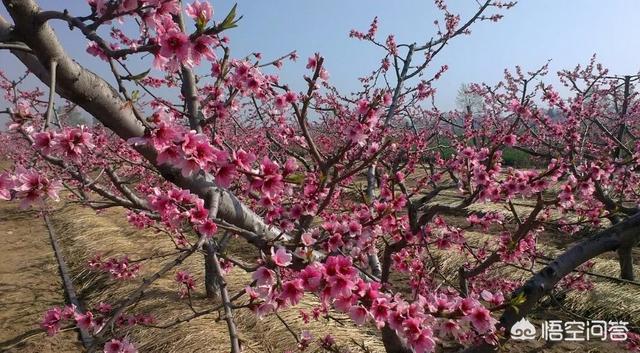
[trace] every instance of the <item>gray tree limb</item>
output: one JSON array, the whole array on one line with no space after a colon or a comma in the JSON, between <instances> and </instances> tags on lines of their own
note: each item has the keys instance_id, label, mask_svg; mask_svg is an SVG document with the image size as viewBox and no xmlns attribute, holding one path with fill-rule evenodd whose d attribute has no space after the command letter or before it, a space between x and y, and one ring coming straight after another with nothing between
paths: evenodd
<instances>
[{"instance_id":1,"label":"gray tree limb","mask_svg":"<svg viewBox=\"0 0 640 353\"><path fill-rule=\"evenodd\" d=\"M640 212L627 219L584 240L569 249L537 273L522 286L513 293L511 297L524 296L524 302L516 306L507 307L500 319L499 326L505 329L505 341L509 336L509 330L514 324L533 310L538 301L548 294L561 279L585 262L607 252L614 251L627 244L637 242L640 237ZM464 353L482 353L495 351L495 347L484 342L464 350Z\"/></svg>"},{"instance_id":2,"label":"gray tree limb","mask_svg":"<svg viewBox=\"0 0 640 353\"><path fill-rule=\"evenodd\" d=\"M122 99L117 90L104 80L72 59L64 50L56 35L49 25L38 20L39 7L34 0L2 0L15 23L14 34L20 38L33 50L33 54L11 51L14 55L46 85L50 84L50 76L48 70L49 63L54 59L57 63L57 90L60 96L77 104L124 140L144 135L144 128L136 119L130 103ZM156 167L164 178L180 187L188 190L206 200L212 192L221 192L218 218L265 239L274 239L279 235L279 231L267 225L260 217L228 190L217 187L212 175L203 172L187 177L182 176L179 170L173 167L156 164L156 151L145 145L134 146L137 151ZM10 25L2 18L0 24L0 31L9 31Z\"/></svg>"}]
</instances>

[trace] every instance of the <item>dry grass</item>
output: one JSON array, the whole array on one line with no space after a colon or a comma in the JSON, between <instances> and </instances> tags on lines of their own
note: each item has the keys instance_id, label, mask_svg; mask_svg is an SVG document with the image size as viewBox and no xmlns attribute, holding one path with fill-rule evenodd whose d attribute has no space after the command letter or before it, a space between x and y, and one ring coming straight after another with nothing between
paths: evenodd
<instances>
[{"instance_id":1,"label":"dry grass","mask_svg":"<svg viewBox=\"0 0 640 353\"><path fill-rule=\"evenodd\" d=\"M139 285L141 279L125 282L115 282L104 275L87 270L86 261L99 252L106 257L128 254L132 260L142 258L155 254L165 254L174 248L167 236L149 231L140 231L130 228L120 211L109 211L97 217L92 211L71 206L67 206L55 214L51 219L63 244L79 295L89 308L95 306L100 302L110 302L122 298ZM129 334L131 340L136 342L142 352L228 352L228 335L225 320L218 320L219 315L214 313L167 329L133 328ZM354 352L362 351L357 346L363 344L372 352L383 352L381 343L374 333L347 323L342 325L336 321L303 323L299 314L300 308L308 311L319 303L313 296L305 296L301 304L291 309L281 311L280 315L288 324L294 333L299 334L302 329L309 329L318 339L329 333L336 339L339 346L348 347ZM296 340L274 314L258 320L247 308L236 311L239 334L247 352L282 352L296 347ZM152 285L142 300L131 313L153 313L160 324L172 322L178 318L188 317L191 313L184 299L179 298L173 271ZM215 300L205 298L203 292L203 257L195 254L176 269L186 269L197 278L197 291L194 295L193 305L199 311L218 305ZM233 269L226 277L231 295L250 283L250 276L239 269ZM164 262L170 261L171 257L154 259L144 263L141 276L147 276L157 271ZM230 253L246 254L249 250L237 244L235 249L230 249Z\"/></svg>"},{"instance_id":2,"label":"dry grass","mask_svg":"<svg viewBox=\"0 0 640 353\"><path fill-rule=\"evenodd\" d=\"M0 261L0 352L13 353L41 353L45 352L78 353L82 351L81 344L76 340L77 334L73 331L65 331L53 337L48 337L39 329L39 324L45 311L52 306L63 305L65 300L58 268L45 226L36 212L20 210L17 202L0 201L0 234L2 238L0 250L2 257Z\"/></svg>"},{"instance_id":3,"label":"dry grass","mask_svg":"<svg viewBox=\"0 0 640 353\"><path fill-rule=\"evenodd\" d=\"M581 315L595 319L612 320L624 320L639 329L640 325L640 287L636 285L616 282L605 279L587 276L594 284L594 288L588 292L580 291L570 291L563 297L562 304L571 311ZM572 239L564 238L557 234L547 234L538 241L538 251L552 258L559 255L572 243ZM468 260L455 251L434 251L440 261L441 271L447 274L451 278L455 278L458 268ZM609 254L594 259L590 272L612 277L618 277L620 268L616 257ZM532 274L528 271L510 266L506 266L492 271L489 275L523 281L530 278ZM469 207L470 211L499 212L509 218L513 218L512 213L503 204L487 203L474 204ZM465 237L470 244L479 246L490 240L495 238L488 234L476 232L466 232ZM534 205L534 200L519 200L514 202L514 208L521 218L526 217ZM453 205L457 204L461 200L454 193L445 192L432 202ZM552 213L552 217L561 217L568 221L576 220L575 216ZM640 278L640 272L636 266L636 278ZM542 268L542 264L533 269L537 271ZM558 248L552 244L560 244Z\"/></svg>"},{"instance_id":4,"label":"dry grass","mask_svg":"<svg viewBox=\"0 0 640 353\"><path fill-rule=\"evenodd\" d=\"M580 291L571 291L563 298L562 303L566 308L580 315L599 320L624 320L636 327L640 327L640 287L632 284L618 283L605 279L587 276L594 283L594 288L588 292ZM433 252L439 260L440 270L450 278L455 278L457 271L467 260L456 251L447 251L437 250ZM613 277L619 276L619 266L617 260L601 258L596 258L590 272ZM488 275L515 280L524 281L533 275L529 271L511 266L504 266L493 270ZM492 236L484 233L474 232L466 232L465 237L470 244L479 246L492 238ZM547 244L538 244L538 250L542 253L551 257L557 256L563 251ZM543 265L536 265L534 271L541 269ZM640 275L636 268L636 276Z\"/></svg>"},{"instance_id":5,"label":"dry grass","mask_svg":"<svg viewBox=\"0 0 640 353\"><path fill-rule=\"evenodd\" d=\"M98 252L106 257L128 255L132 260L172 252L174 246L165 235L131 229L120 210L109 210L98 216L90 210L67 205L51 218L63 245L80 299L90 308L101 302L113 303L124 297L138 286L140 279L126 282L114 281L106 275L88 271L86 262ZM228 352L228 337L226 323L213 313L167 329L159 329L134 327L129 333L131 340L136 342L142 352ZM563 301L564 306L580 314L599 319L625 319L640 327L640 287L595 279L595 289L589 292L569 292ZM383 352L382 344L374 331L348 324L342 325L336 321L303 323L299 314L300 309L308 311L319 304L313 296L306 296L296 308L281 311L280 315L295 334L306 328L318 338L331 333L341 347L349 347L353 352L361 351L358 345L364 345L371 352ZM274 315L259 319L245 309L236 311L239 333L247 352L281 352L295 347L296 342L291 332ZM145 293L144 299L130 313L153 313L161 325L192 314L185 301L178 296L178 286L173 279L175 270L157 282ZM204 297L202 288L203 268L202 256L195 254L176 269L186 269L199 280L193 303L197 310L209 309L219 303ZM441 271L453 278L457 270L466 260L454 252L435 251ZM250 282L249 276L240 269L234 269L226 276L231 293L237 292ZM594 272L614 276L618 275L617 260L595 259ZM492 275L503 276L516 280L524 280L530 276L529 272L510 267L493 270ZM144 261L141 277L148 276L158 270L171 256ZM229 251L240 257L251 257L253 250L239 242ZM467 232L467 238L471 244L481 244L492 236L486 234ZM484 211L498 211L510 214L501 204L481 204L471 206ZM433 202L456 204L459 200L454 194L445 192ZM523 214L530 209L532 202L527 199L515 204L516 211ZM548 255L558 254L559 249L542 244L541 251Z\"/></svg>"},{"instance_id":6,"label":"dry grass","mask_svg":"<svg viewBox=\"0 0 640 353\"><path fill-rule=\"evenodd\" d=\"M113 302L114 298L122 298L137 286L139 280L128 282L115 282L102 275L86 270L86 261L96 253L112 256L128 254L134 259L168 252L174 247L166 236L148 231L141 232L130 227L119 212L111 211L99 216L88 210L71 207L66 207L56 214L52 219L66 250L70 265L75 276L74 281L83 300L91 306L101 302ZM142 352L227 352L228 342L226 323L213 314L167 329L134 328L130 333L131 340L137 342ZM591 292L571 292L564 298L563 305L579 314L599 319L626 320L635 325L640 325L640 288L596 279ZM383 347L375 332L348 324L343 326L336 321L303 323L299 315L299 309L309 311L319 303L311 296L306 296L298 307L281 311L280 315L295 333L307 328L318 338L331 333L342 347L349 347L353 351L361 351L358 345L364 344L371 352L384 352ZM237 310L237 324L247 352L281 352L295 347L296 342L291 332L273 315L260 320L246 310ZM154 313L160 323L171 322L177 318L189 316L191 312L178 296L172 273L152 286L141 303L136 306L134 313ZM218 304L204 297L202 288L203 264L201 256L194 255L178 268L188 270L198 278L198 291L194 297L194 305L199 311ZM452 252L436 251L441 271L453 277L457 269L467 260ZM234 293L244 287L250 280L247 274L238 268L227 275L230 291ZM592 271L616 277L618 269L616 260L596 259ZM529 272L511 267L503 267L493 271L492 275L508 277L515 280L524 280L530 276ZM170 258L150 260L144 264L143 273L147 275L156 271L163 262ZM481 244L492 236L483 233L467 232L470 244ZM560 250L540 244L542 252L552 256ZM230 252L246 255L248 248L237 245Z\"/></svg>"}]
</instances>

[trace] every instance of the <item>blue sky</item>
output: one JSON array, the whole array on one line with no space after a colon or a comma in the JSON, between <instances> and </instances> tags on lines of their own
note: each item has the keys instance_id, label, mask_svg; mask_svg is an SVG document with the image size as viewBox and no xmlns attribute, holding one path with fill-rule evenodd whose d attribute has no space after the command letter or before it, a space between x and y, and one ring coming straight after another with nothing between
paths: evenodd
<instances>
[{"instance_id":1,"label":"blue sky","mask_svg":"<svg viewBox=\"0 0 640 353\"><path fill-rule=\"evenodd\" d=\"M470 36L459 37L444 50L434 64L432 71L446 63L450 68L438 85L438 105L444 109L453 108L457 89L464 82L482 82L493 83L501 79L503 70L518 64L527 69L536 69L551 58L551 73L586 62L596 52L599 60L615 74L637 73L640 68L640 27L636 16L640 13L640 0L522 0L514 8L505 12L505 18L497 23L484 22L474 25ZM238 0L238 13L244 16L238 27L228 32L232 42L232 55L239 57L255 51L261 52L265 58L273 58L297 49L302 60L295 64L288 64L280 73L283 82L302 88L302 76L307 57L318 51L323 55L333 83L345 91L352 90L358 86L357 77L367 73L377 66L382 55L380 50L367 43L347 38L351 28L366 30L373 17L378 15L380 23L379 34L381 38L393 32L400 43L422 42L434 35L433 21L439 14L430 0L407 0L393 1L371 0ZM108 76L107 65L85 53L86 44L77 31L70 32L66 26L56 23L55 28L65 48L84 65L99 74ZM43 9L60 9L63 3L73 15L86 15L89 10L84 0L40 0ZM0 69L10 72L18 72L23 69L8 52L0 52ZM452 0L449 7L464 14L470 15L476 8L475 0ZM221 20L235 1L221 0L212 2L215 10L215 18ZM137 59L133 67L142 71L149 67L150 59ZM6 11L2 9L0 13L7 19ZM175 97L176 92L164 92ZM0 101L0 109L5 103ZM549 82L556 82L552 77Z\"/></svg>"}]
</instances>

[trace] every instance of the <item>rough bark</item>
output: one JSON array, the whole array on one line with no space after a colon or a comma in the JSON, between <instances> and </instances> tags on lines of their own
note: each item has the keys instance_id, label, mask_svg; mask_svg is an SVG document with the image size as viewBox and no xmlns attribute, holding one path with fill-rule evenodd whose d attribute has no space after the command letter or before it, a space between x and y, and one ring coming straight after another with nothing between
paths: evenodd
<instances>
[{"instance_id":1,"label":"rough bark","mask_svg":"<svg viewBox=\"0 0 640 353\"><path fill-rule=\"evenodd\" d=\"M218 276L215 267L215 263L214 255L216 250L214 245L211 240L204 244L204 248L205 274L205 286L206 294L207 298L218 298L220 291L220 284L218 280Z\"/></svg>"},{"instance_id":2,"label":"rough bark","mask_svg":"<svg viewBox=\"0 0 640 353\"><path fill-rule=\"evenodd\" d=\"M375 195L374 191L377 186L376 173L376 167L375 163L368 167L367 172L367 184L366 195L370 203ZM371 270L371 274L375 277L379 279L382 274L382 270L380 261L377 251L376 253L368 255L368 264Z\"/></svg>"},{"instance_id":3,"label":"rough bark","mask_svg":"<svg viewBox=\"0 0 640 353\"><path fill-rule=\"evenodd\" d=\"M52 60L57 61L57 91L59 95L77 104L124 140L144 135L144 128L137 120L131 108L131 103L123 100L116 89L103 79L74 61L64 50L57 37L48 24L37 21L37 14L41 11L34 0L2 0L5 6L15 23L13 34L22 40L33 50L33 55L24 52L12 51L14 55L46 85L51 81L47 67ZM254 239L258 246L266 246L266 240L278 237L279 231L265 224L261 218L229 191L217 187L212 176L203 172L185 178L176 168L165 165L156 165L156 151L148 146L135 146L136 150L146 159L158 169L164 178L178 186L188 190L206 200L212 192L221 192L221 198L218 217L239 228L257 234L258 238ZM4 32L8 30L8 23L0 19L0 26Z\"/></svg>"},{"instance_id":4,"label":"rough bark","mask_svg":"<svg viewBox=\"0 0 640 353\"><path fill-rule=\"evenodd\" d=\"M510 328L518 321L532 311L539 300L545 296L565 276L587 261L607 252L614 251L627 244L637 242L640 237L640 212L627 219L573 246L537 273L522 286L513 293L513 298L523 293L525 301L516 307L509 306L501 316L499 326L505 329L505 341L509 336ZM481 353L494 351L495 347L484 343L467 349L464 353Z\"/></svg>"},{"instance_id":5,"label":"rough bark","mask_svg":"<svg viewBox=\"0 0 640 353\"><path fill-rule=\"evenodd\" d=\"M390 328L386 325L381 331L383 344L385 348L386 353L412 353L413 351L404 344L394 330Z\"/></svg>"},{"instance_id":6,"label":"rough bark","mask_svg":"<svg viewBox=\"0 0 640 353\"><path fill-rule=\"evenodd\" d=\"M625 280L634 281L634 272L633 265L632 246L621 246L617 251L619 260L620 268L620 278Z\"/></svg>"},{"instance_id":7,"label":"rough bark","mask_svg":"<svg viewBox=\"0 0 640 353\"><path fill-rule=\"evenodd\" d=\"M231 353L239 353L242 351L236 325L234 319L232 302L227 289L227 284L224 278L217 254L217 250L214 246L215 251L213 252L211 257L215 274L218 279L221 297L224 309L224 318L227 323L228 331L230 339Z\"/></svg>"}]
</instances>

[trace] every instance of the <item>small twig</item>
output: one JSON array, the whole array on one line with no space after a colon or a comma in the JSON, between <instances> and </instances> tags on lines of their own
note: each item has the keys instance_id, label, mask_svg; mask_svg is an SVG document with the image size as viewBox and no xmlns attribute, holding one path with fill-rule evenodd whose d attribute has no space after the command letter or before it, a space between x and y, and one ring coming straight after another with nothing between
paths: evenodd
<instances>
[{"instance_id":1,"label":"small twig","mask_svg":"<svg viewBox=\"0 0 640 353\"><path fill-rule=\"evenodd\" d=\"M40 335L46 333L46 331L40 328L35 329L31 330L22 334L11 339L0 343L0 351L4 352L9 350L17 346L22 344L30 339ZM76 329L75 325L70 325L65 327L60 328L58 332L62 332L71 331Z\"/></svg>"},{"instance_id":2,"label":"small twig","mask_svg":"<svg viewBox=\"0 0 640 353\"><path fill-rule=\"evenodd\" d=\"M107 328L113 325L118 317L120 317L125 310L143 296L145 290L153 283L160 278L170 270L184 261L188 257L198 250L206 240L206 236L202 235L199 239L197 243L193 245L190 249L182 253L172 261L167 263L157 272L148 279L144 279L141 285L129 295L127 299L115 310L110 318L101 329L97 332L95 336L98 341L102 339L108 330ZM93 348L94 350L98 348L94 344Z\"/></svg>"},{"instance_id":3,"label":"small twig","mask_svg":"<svg viewBox=\"0 0 640 353\"><path fill-rule=\"evenodd\" d=\"M295 333L285 320L276 312L275 314L276 316L279 320L291 334L293 336L297 343L300 343L300 341L297 334Z\"/></svg>"}]
</instances>

